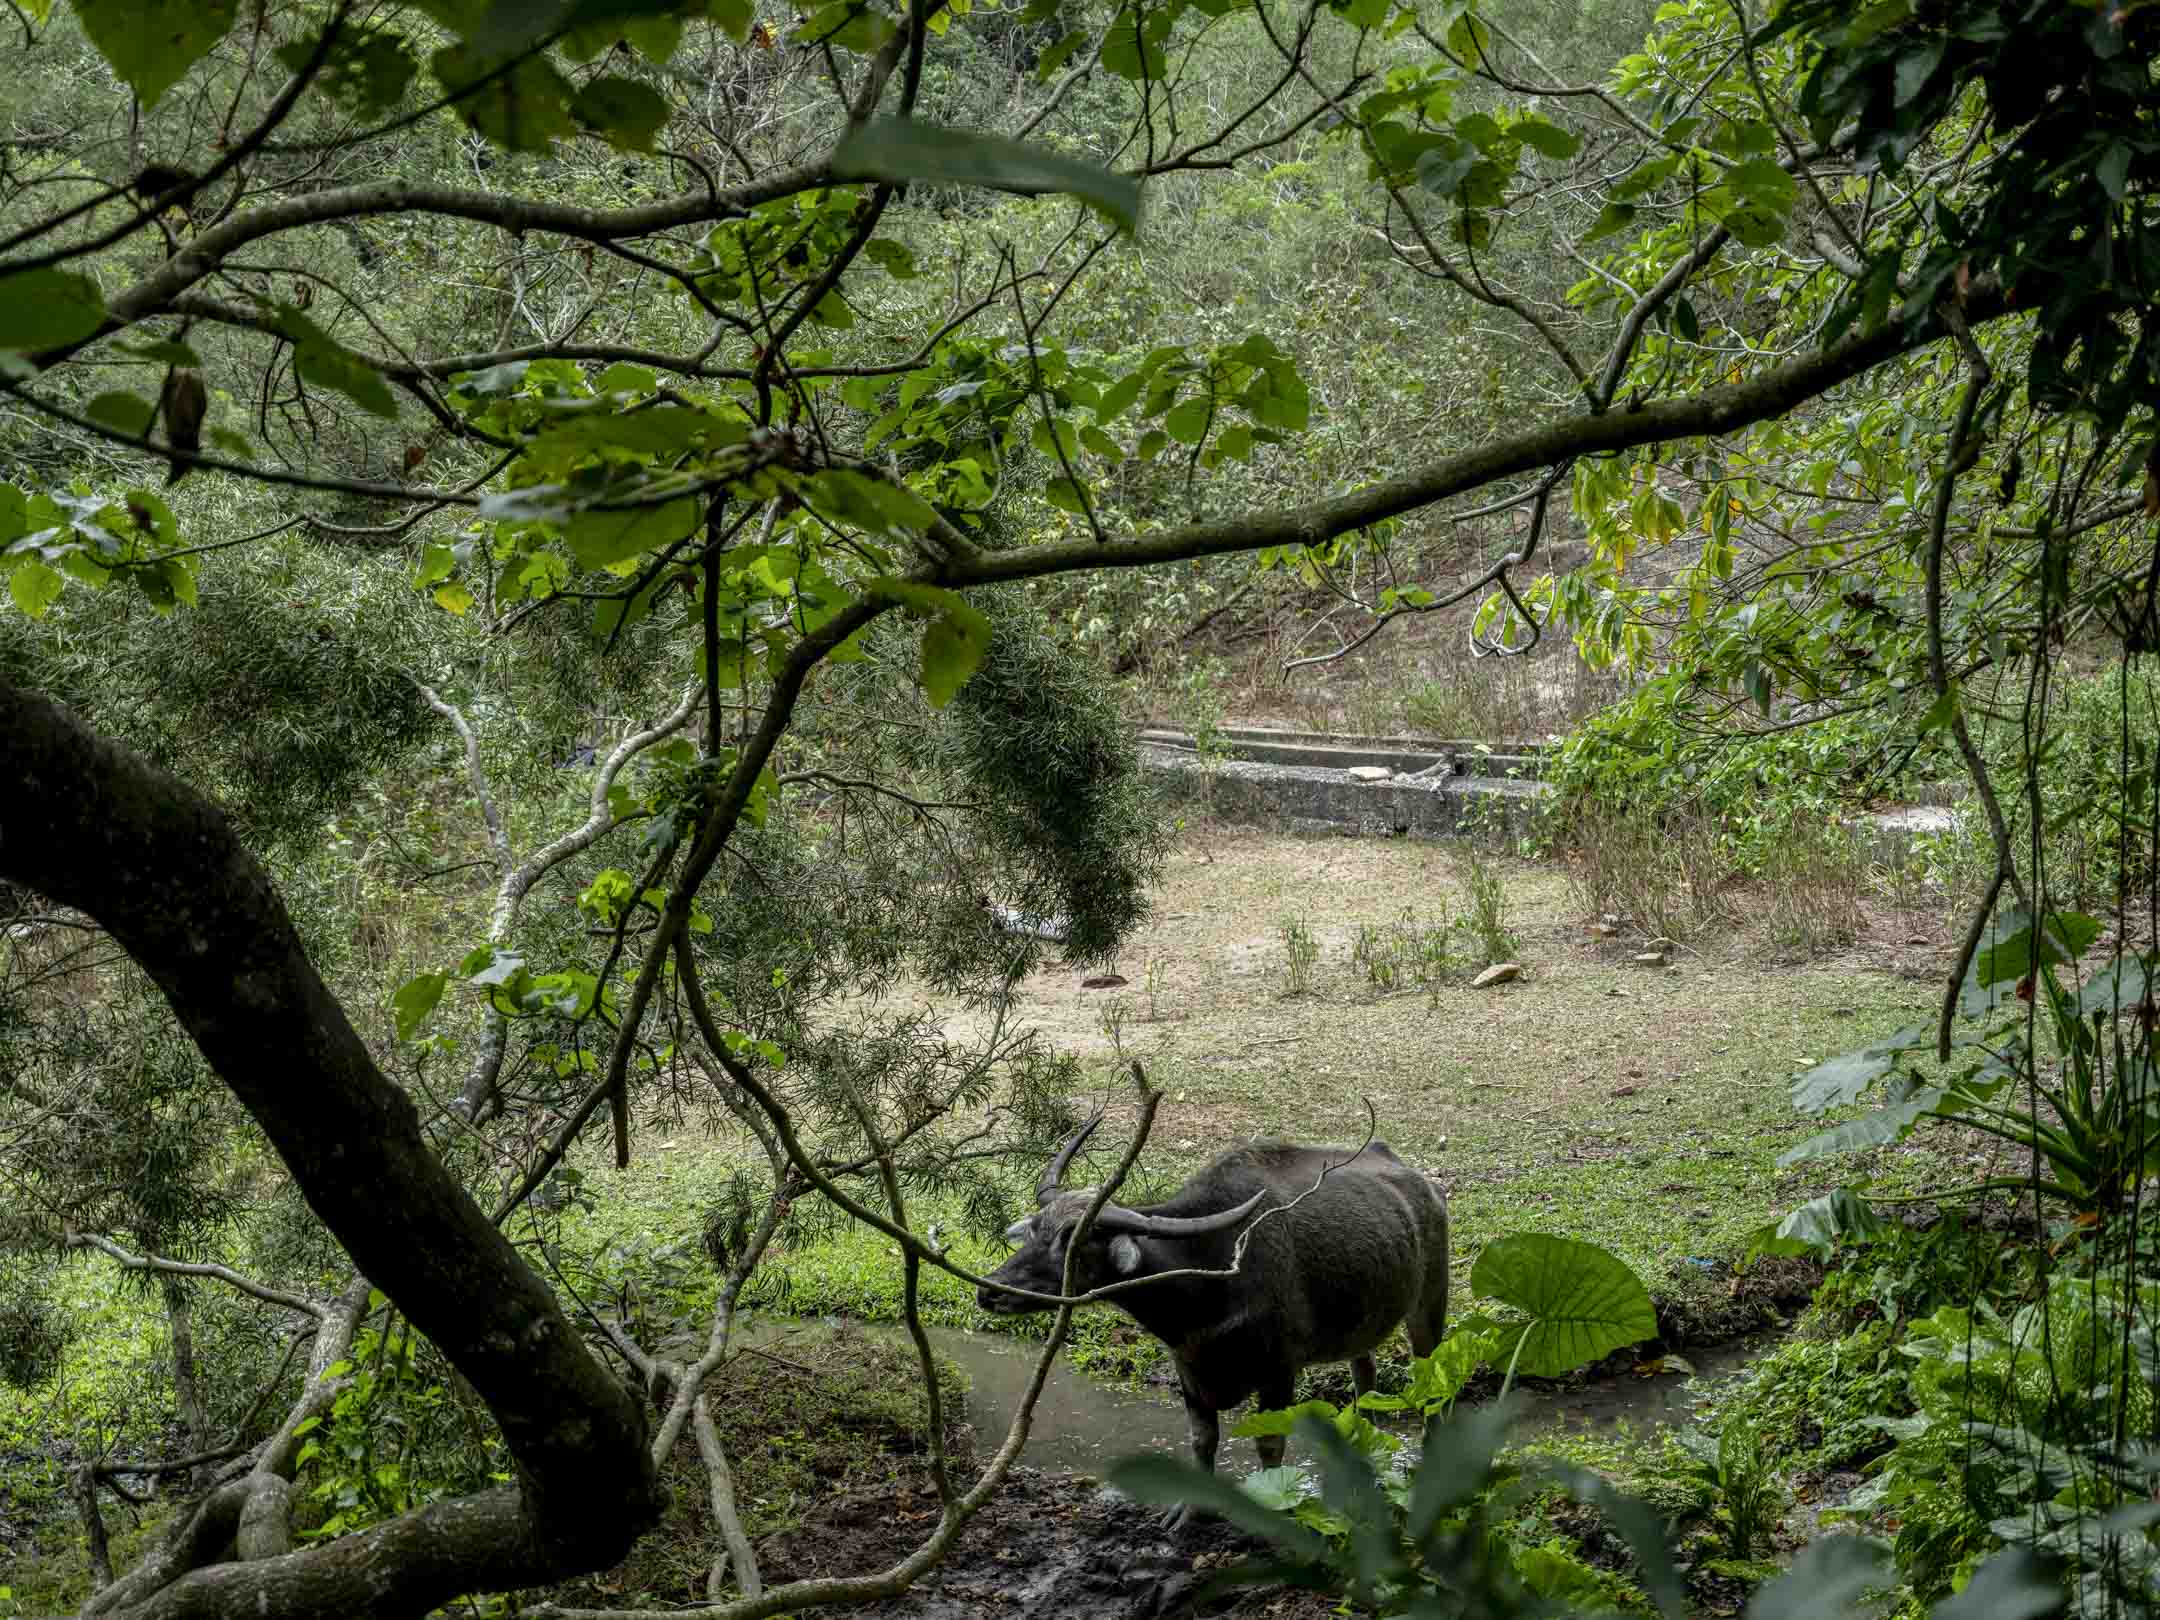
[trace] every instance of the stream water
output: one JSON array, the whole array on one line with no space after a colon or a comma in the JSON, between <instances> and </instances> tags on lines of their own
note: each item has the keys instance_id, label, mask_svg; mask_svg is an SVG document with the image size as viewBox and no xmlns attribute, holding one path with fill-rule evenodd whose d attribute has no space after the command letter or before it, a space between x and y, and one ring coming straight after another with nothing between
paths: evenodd
<instances>
[{"instance_id":1,"label":"stream water","mask_svg":"<svg viewBox=\"0 0 2160 1620\"><path fill-rule=\"evenodd\" d=\"M1133 1391L1100 1384L1062 1362L1052 1369L1036 1408L1022 1462L1040 1470L1070 1470L1099 1477L1112 1460L1138 1452L1163 1451L1183 1455L1187 1444L1183 1407L1172 1389ZM1536 1390L1529 1394L1528 1430L1612 1427L1624 1421L1641 1428L1687 1421L1707 1382L1735 1372L1766 1351L1771 1340L1743 1340L1689 1357L1695 1373L1620 1374L1568 1388ZM1009 1337L932 1328L932 1343L968 1373L967 1417L976 1429L977 1445L986 1452L1001 1442L1033 1373L1039 1346ZM755 1318L743 1328L743 1344L779 1346L790 1334L833 1331L823 1323ZM1242 1412L1225 1420L1224 1467L1240 1474L1256 1464L1249 1441L1228 1441L1227 1432ZM848 1323L848 1332L904 1338L898 1326Z\"/></svg>"}]
</instances>

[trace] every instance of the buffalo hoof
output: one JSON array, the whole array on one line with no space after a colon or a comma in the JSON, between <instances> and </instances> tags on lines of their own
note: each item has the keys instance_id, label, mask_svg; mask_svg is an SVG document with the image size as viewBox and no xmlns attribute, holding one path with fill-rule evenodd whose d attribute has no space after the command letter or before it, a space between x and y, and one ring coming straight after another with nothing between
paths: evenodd
<instances>
[{"instance_id":1,"label":"buffalo hoof","mask_svg":"<svg viewBox=\"0 0 2160 1620\"><path fill-rule=\"evenodd\" d=\"M1159 1521L1166 1533L1174 1537L1179 1537L1195 1531L1212 1516L1190 1504L1185 1504L1167 1510L1159 1516Z\"/></svg>"}]
</instances>

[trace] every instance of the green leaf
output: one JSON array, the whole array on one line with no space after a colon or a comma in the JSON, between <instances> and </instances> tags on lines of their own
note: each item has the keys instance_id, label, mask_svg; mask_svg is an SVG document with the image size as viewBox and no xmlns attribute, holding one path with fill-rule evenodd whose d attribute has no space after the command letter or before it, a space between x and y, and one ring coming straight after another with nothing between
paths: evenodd
<instances>
[{"instance_id":1,"label":"green leaf","mask_svg":"<svg viewBox=\"0 0 2160 1620\"><path fill-rule=\"evenodd\" d=\"M1533 1232L1501 1238L1485 1246L1473 1268L1472 1291L1518 1308L1533 1318L1523 1335L1516 1365L1522 1373L1554 1377L1592 1362L1618 1349L1656 1336L1656 1315L1647 1289L1623 1260L1597 1245Z\"/></svg>"},{"instance_id":2,"label":"green leaf","mask_svg":"<svg viewBox=\"0 0 2160 1620\"><path fill-rule=\"evenodd\" d=\"M2121 202L2126 194L2129 170L2133 155L2129 146L2115 141L2102 155L2095 168L2096 175L2112 201Z\"/></svg>"},{"instance_id":3,"label":"green leaf","mask_svg":"<svg viewBox=\"0 0 2160 1620\"><path fill-rule=\"evenodd\" d=\"M2089 1020L2095 1013L2116 1014L2126 1007L2135 1007L2141 1004L2149 992L2150 976L2148 961L2128 957L2109 964L2081 987L2076 1000L2076 1009L2080 1017Z\"/></svg>"},{"instance_id":4,"label":"green leaf","mask_svg":"<svg viewBox=\"0 0 2160 1620\"><path fill-rule=\"evenodd\" d=\"M475 599L471 591L462 582L452 581L438 587L432 594L437 604L454 615L462 616L474 605Z\"/></svg>"},{"instance_id":5,"label":"green leaf","mask_svg":"<svg viewBox=\"0 0 2160 1620\"><path fill-rule=\"evenodd\" d=\"M400 1040L411 1040L440 1001L448 982L448 976L442 973L426 973L408 980L392 994L392 1008L396 1016L397 1035Z\"/></svg>"},{"instance_id":6,"label":"green leaf","mask_svg":"<svg viewBox=\"0 0 2160 1620\"><path fill-rule=\"evenodd\" d=\"M41 618L61 593L64 583L63 576L39 558L32 556L17 562L8 574L9 592L17 607L32 619Z\"/></svg>"},{"instance_id":7,"label":"green leaf","mask_svg":"<svg viewBox=\"0 0 2160 1620\"><path fill-rule=\"evenodd\" d=\"M1808 1253L1827 1254L1840 1239L1869 1236L1883 1230L1884 1223L1855 1188L1842 1187L1798 1207L1772 1228L1759 1229L1750 1240L1749 1255L1764 1254L1791 1256Z\"/></svg>"},{"instance_id":8,"label":"green leaf","mask_svg":"<svg viewBox=\"0 0 2160 1620\"><path fill-rule=\"evenodd\" d=\"M358 34L348 26L331 46L316 82L341 104L347 106L363 121L372 121L398 105L419 68L407 42L384 29ZM277 47L274 55L290 71L297 72L315 56L320 36L319 28Z\"/></svg>"},{"instance_id":9,"label":"green leaf","mask_svg":"<svg viewBox=\"0 0 2160 1620\"><path fill-rule=\"evenodd\" d=\"M237 0L76 0L72 8L87 37L148 110L230 31L237 17Z\"/></svg>"},{"instance_id":10,"label":"green leaf","mask_svg":"<svg viewBox=\"0 0 2160 1620\"><path fill-rule=\"evenodd\" d=\"M1050 504L1062 510L1079 515L1085 515L1088 509L1083 493L1075 481L1062 475L1050 478L1044 487L1044 495Z\"/></svg>"},{"instance_id":11,"label":"green leaf","mask_svg":"<svg viewBox=\"0 0 2160 1620\"><path fill-rule=\"evenodd\" d=\"M897 279L911 279L917 277L919 272L913 253L906 245L889 237L877 236L863 246L864 255Z\"/></svg>"},{"instance_id":12,"label":"green leaf","mask_svg":"<svg viewBox=\"0 0 2160 1620\"><path fill-rule=\"evenodd\" d=\"M1594 221L1583 239L1585 244L1596 241L1627 228L1633 223L1638 211L1636 206L1630 203L1616 201L1608 203Z\"/></svg>"},{"instance_id":13,"label":"green leaf","mask_svg":"<svg viewBox=\"0 0 2160 1620\"><path fill-rule=\"evenodd\" d=\"M1532 114L1509 125L1508 132L1541 155L1556 160L1564 160L1573 156L1579 147L1580 141L1574 134Z\"/></svg>"},{"instance_id":14,"label":"green leaf","mask_svg":"<svg viewBox=\"0 0 2160 1620\"><path fill-rule=\"evenodd\" d=\"M1141 200L1138 182L1095 165L1031 144L904 119L875 119L843 138L830 157L830 169L837 179L970 185L1027 195L1062 194L1074 196L1128 232L1136 228Z\"/></svg>"},{"instance_id":15,"label":"green leaf","mask_svg":"<svg viewBox=\"0 0 2160 1620\"><path fill-rule=\"evenodd\" d=\"M1933 1046L1936 1032L1929 1026L1909 1026L1884 1039L1817 1064L1796 1076L1791 1083L1791 1101L1797 1112L1812 1115L1855 1102L1874 1082L1896 1067L1898 1054Z\"/></svg>"},{"instance_id":16,"label":"green leaf","mask_svg":"<svg viewBox=\"0 0 2160 1620\"><path fill-rule=\"evenodd\" d=\"M1298 1506L1309 1494L1303 1469L1289 1466L1259 1469L1238 1482L1238 1487L1262 1506L1271 1510L1286 1512Z\"/></svg>"},{"instance_id":17,"label":"green leaf","mask_svg":"<svg viewBox=\"0 0 2160 1620\"><path fill-rule=\"evenodd\" d=\"M1674 333L1684 341L1692 343L1700 340L1699 318L1691 301L1684 296L1676 298L1672 308L1671 324Z\"/></svg>"},{"instance_id":18,"label":"green leaf","mask_svg":"<svg viewBox=\"0 0 2160 1620\"><path fill-rule=\"evenodd\" d=\"M51 269L38 269L0 278L0 348L32 352L76 343L97 333L106 320L106 310L96 283L88 276Z\"/></svg>"},{"instance_id":19,"label":"green leaf","mask_svg":"<svg viewBox=\"0 0 2160 1620\"><path fill-rule=\"evenodd\" d=\"M131 438L145 438L156 415L156 407L151 401L124 391L113 390L100 393L89 402L83 413L89 418Z\"/></svg>"},{"instance_id":20,"label":"green leaf","mask_svg":"<svg viewBox=\"0 0 2160 1620\"><path fill-rule=\"evenodd\" d=\"M576 514L564 527L565 540L580 567L596 571L686 538L701 520L701 505L695 498L685 497L658 505L615 510L589 510Z\"/></svg>"},{"instance_id":21,"label":"green leaf","mask_svg":"<svg viewBox=\"0 0 2160 1620\"><path fill-rule=\"evenodd\" d=\"M652 152L656 139L672 115L667 100L644 83L618 76L603 76L581 87L570 105L571 114L580 123L603 136L614 149L622 151Z\"/></svg>"},{"instance_id":22,"label":"green leaf","mask_svg":"<svg viewBox=\"0 0 2160 1620\"><path fill-rule=\"evenodd\" d=\"M1256 1410L1235 1425L1230 1432L1235 1438L1256 1438L1266 1436L1288 1436L1295 1432L1299 1421L1309 1417L1332 1423L1337 1409L1329 1402L1314 1400L1300 1403L1286 1409Z\"/></svg>"},{"instance_id":23,"label":"green leaf","mask_svg":"<svg viewBox=\"0 0 2160 1620\"><path fill-rule=\"evenodd\" d=\"M1164 419L1164 428L1173 440L1188 445L1200 443L1213 419L1212 401L1206 395L1182 401L1171 409Z\"/></svg>"},{"instance_id":24,"label":"green leaf","mask_svg":"<svg viewBox=\"0 0 2160 1620\"><path fill-rule=\"evenodd\" d=\"M358 355L344 347L305 314L290 306L275 306L274 319L280 331L293 343L296 369L303 380L339 392L370 413L388 420L397 418L396 402L382 375Z\"/></svg>"},{"instance_id":25,"label":"green leaf","mask_svg":"<svg viewBox=\"0 0 2160 1620\"><path fill-rule=\"evenodd\" d=\"M1085 30L1076 30L1065 35L1042 52L1038 59L1036 78L1038 83L1046 83L1079 48L1087 43L1090 36Z\"/></svg>"},{"instance_id":26,"label":"green leaf","mask_svg":"<svg viewBox=\"0 0 2160 1620\"><path fill-rule=\"evenodd\" d=\"M931 706L942 709L980 666L989 646L991 627L988 618L970 604L961 601L925 628L922 645L921 684Z\"/></svg>"},{"instance_id":27,"label":"green leaf","mask_svg":"<svg viewBox=\"0 0 2160 1620\"><path fill-rule=\"evenodd\" d=\"M1756 1592L1747 1609L1747 1620L1846 1620L1860 1611L1859 1598L1869 1589L1887 1584L1893 1577L1885 1570L1883 1549L1878 1544L1858 1536L1833 1534L1818 1537L1803 1548L1788 1573Z\"/></svg>"},{"instance_id":28,"label":"green leaf","mask_svg":"<svg viewBox=\"0 0 2160 1620\"><path fill-rule=\"evenodd\" d=\"M1143 369L1123 377L1106 388L1093 407L1098 423L1106 423L1128 410L1137 400L1152 379L1153 372Z\"/></svg>"},{"instance_id":29,"label":"green leaf","mask_svg":"<svg viewBox=\"0 0 2160 1620\"><path fill-rule=\"evenodd\" d=\"M460 44L435 52L429 66L467 123L497 145L511 151L544 152L554 141L575 136L578 126L569 113L572 89L546 57L530 57L506 69L502 57Z\"/></svg>"},{"instance_id":30,"label":"green leaf","mask_svg":"<svg viewBox=\"0 0 2160 1620\"><path fill-rule=\"evenodd\" d=\"M1831 1128L1792 1147L1779 1156L1776 1163L1781 1170L1809 1160L1883 1145L1907 1137L1921 1119L1936 1112L1949 1094L1941 1088L1923 1087L1862 1117Z\"/></svg>"}]
</instances>

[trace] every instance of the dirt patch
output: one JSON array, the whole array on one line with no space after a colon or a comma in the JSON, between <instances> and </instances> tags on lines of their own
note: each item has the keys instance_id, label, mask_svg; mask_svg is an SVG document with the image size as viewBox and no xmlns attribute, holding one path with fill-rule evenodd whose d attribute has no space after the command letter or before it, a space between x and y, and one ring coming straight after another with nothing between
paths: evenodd
<instances>
[{"instance_id":1,"label":"dirt patch","mask_svg":"<svg viewBox=\"0 0 2160 1620\"><path fill-rule=\"evenodd\" d=\"M1220 1568L1260 1552L1262 1545L1216 1522L1173 1539L1159 1528L1154 1513L1082 1477L1017 1469L963 1532L946 1561L904 1595L874 1603L821 1610L824 1615L884 1620L1150 1620L1201 1614L1289 1620L1315 1620L1337 1613L1333 1599L1279 1588L1238 1591L1201 1606L1205 1589ZM888 1566L917 1546L938 1518L938 1500L926 1479L891 1489L850 1494L819 1509L800 1529L772 1538L759 1550L769 1582L852 1574Z\"/></svg>"}]
</instances>

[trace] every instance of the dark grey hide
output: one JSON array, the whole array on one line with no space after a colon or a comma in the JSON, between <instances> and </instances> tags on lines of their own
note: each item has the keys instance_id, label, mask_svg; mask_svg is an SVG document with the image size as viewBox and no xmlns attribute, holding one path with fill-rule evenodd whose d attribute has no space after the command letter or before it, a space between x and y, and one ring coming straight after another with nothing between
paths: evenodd
<instances>
[{"instance_id":1,"label":"dark grey hide","mask_svg":"<svg viewBox=\"0 0 2160 1620\"><path fill-rule=\"evenodd\" d=\"M1313 1364L1347 1360L1360 1394L1374 1386L1374 1350L1400 1322L1416 1355L1431 1352L1444 1332L1449 1286L1448 1222L1444 1198L1436 1185L1376 1141L1360 1150L1264 1142L1235 1149L1201 1169L1167 1202L1139 1210L1106 1204L1075 1264L1075 1291L1176 1270L1229 1268L1241 1232L1258 1221L1236 1277L1180 1277L1118 1293L1111 1300L1169 1347L1175 1358L1197 1462L1212 1471L1219 1442L1218 1414L1253 1395L1264 1410L1291 1405L1298 1371ZM1072 1227L1092 1199L1092 1192L1060 1190L1063 1172L1096 1121L1066 1142L1040 1181L1040 1210L1007 1231L1018 1251L992 1275L993 1283L1058 1295ZM1052 1307L985 1285L977 1297L985 1310L1018 1315ZM1279 1435L1257 1441L1263 1464L1280 1464L1285 1442Z\"/></svg>"}]
</instances>

